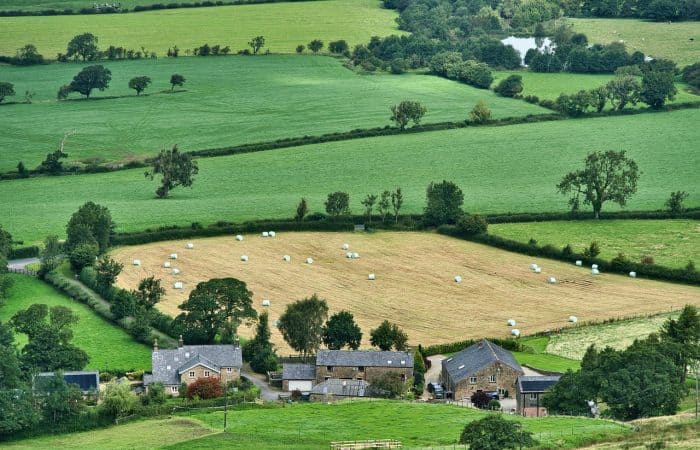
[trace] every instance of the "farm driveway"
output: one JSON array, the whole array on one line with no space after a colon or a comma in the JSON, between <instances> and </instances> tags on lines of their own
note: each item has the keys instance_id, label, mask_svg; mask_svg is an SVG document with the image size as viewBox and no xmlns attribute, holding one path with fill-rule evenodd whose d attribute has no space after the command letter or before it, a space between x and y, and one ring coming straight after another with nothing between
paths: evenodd
<instances>
[{"instance_id":1,"label":"farm driveway","mask_svg":"<svg viewBox=\"0 0 700 450\"><path fill-rule=\"evenodd\" d=\"M278 396L281 391L276 390L269 386L264 375L258 374L251 370L248 364L245 364L241 370L241 375L249 380L258 387L261 391L261 398L265 401L274 401L278 400Z\"/></svg>"}]
</instances>

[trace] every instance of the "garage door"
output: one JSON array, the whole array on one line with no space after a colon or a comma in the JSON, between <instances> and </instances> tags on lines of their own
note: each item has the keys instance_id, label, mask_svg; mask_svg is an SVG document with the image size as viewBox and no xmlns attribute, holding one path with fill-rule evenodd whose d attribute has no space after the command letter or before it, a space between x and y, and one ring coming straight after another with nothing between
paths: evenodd
<instances>
[{"instance_id":1,"label":"garage door","mask_svg":"<svg viewBox=\"0 0 700 450\"><path fill-rule=\"evenodd\" d=\"M289 383L289 391L299 390L299 391L303 392L307 392L311 391L312 387L312 381L308 380L290 380Z\"/></svg>"}]
</instances>

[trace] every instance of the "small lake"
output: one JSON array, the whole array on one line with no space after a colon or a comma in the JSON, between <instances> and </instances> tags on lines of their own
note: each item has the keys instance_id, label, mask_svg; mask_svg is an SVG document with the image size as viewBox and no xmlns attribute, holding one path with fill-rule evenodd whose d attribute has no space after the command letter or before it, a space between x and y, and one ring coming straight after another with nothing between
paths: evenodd
<instances>
[{"instance_id":1,"label":"small lake","mask_svg":"<svg viewBox=\"0 0 700 450\"><path fill-rule=\"evenodd\" d=\"M526 52L530 49L537 49L541 50L547 47L553 47L553 44L549 38L536 38L532 37L526 38L522 38L511 36L500 41L504 44L513 46L519 53L521 58L521 61L524 65L524 59Z\"/></svg>"}]
</instances>

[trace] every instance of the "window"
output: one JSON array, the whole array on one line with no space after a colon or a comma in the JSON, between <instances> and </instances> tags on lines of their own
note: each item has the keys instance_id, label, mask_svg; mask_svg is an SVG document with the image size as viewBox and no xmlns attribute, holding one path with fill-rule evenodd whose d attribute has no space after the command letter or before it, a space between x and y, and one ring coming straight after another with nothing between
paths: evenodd
<instances>
[{"instance_id":1,"label":"window","mask_svg":"<svg viewBox=\"0 0 700 450\"><path fill-rule=\"evenodd\" d=\"M406 382L406 376L405 374L401 374L401 380L402 382Z\"/></svg>"},{"instance_id":2,"label":"window","mask_svg":"<svg viewBox=\"0 0 700 450\"><path fill-rule=\"evenodd\" d=\"M489 382L491 383L495 383L496 381L496 375L490 375L489 378Z\"/></svg>"},{"instance_id":3,"label":"window","mask_svg":"<svg viewBox=\"0 0 700 450\"><path fill-rule=\"evenodd\" d=\"M477 382L477 377L473 376L469 378L469 383L472 384L476 384Z\"/></svg>"},{"instance_id":4,"label":"window","mask_svg":"<svg viewBox=\"0 0 700 450\"><path fill-rule=\"evenodd\" d=\"M171 391L172 393L176 393L178 392L178 388L180 387L176 386L171 386Z\"/></svg>"},{"instance_id":5,"label":"window","mask_svg":"<svg viewBox=\"0 0 700 450\"><path fill-rule=\"evenodd\" d=\"M189 373L189 377L192 378L196 377L195 376L195 372L194 371L190 371Z\"/></svg>"},{"instance_id":6,"label":"window","mask_svg":"<svg viewBox=\"0 0 700 450\"><path fill-rule=\"evenodd\" d=\"M226 372L229 374L233 373L232 372L232 368L228 367L227 369L226 367Z\"/></svg>"},{"instance_id":7,"label":"window","mask_svg":"<svg viewBox=\"0 0 700 450\"><path fill-rule=\"evenodd\" d=\"M365 367L363 366L359 366L358 369L359 372L363 372L365 371Z\"/></svg>"},{"instance_id":8,"label":"window","mask_svg":"<svg viewBox=\"0 0 700 450\"><path fill-rule=\"evenodd\" d=\"M333 370L333 366L327 366L327 370L328 372L332 372Z\"/></svg>"},{"instance_id":9,"label":"window","mask_svg":"<svg viewBox=\"0 0 700 450\"><path fill-rule=\"evenodd\" d=\"M210 376L210 372L208 371L204 371L204 377L208 377Z\"/></svg>"},{"instance_id":10,"label":"window","mask_svg":"<svg viewBox=\"0 0 700 450\"><path fill-rule=\"evenodd\" d=\"M538 396L538 394L536 393L531 393L529 396L530 399L533 400L537 400Z\"/></svg>"}]
</instances>

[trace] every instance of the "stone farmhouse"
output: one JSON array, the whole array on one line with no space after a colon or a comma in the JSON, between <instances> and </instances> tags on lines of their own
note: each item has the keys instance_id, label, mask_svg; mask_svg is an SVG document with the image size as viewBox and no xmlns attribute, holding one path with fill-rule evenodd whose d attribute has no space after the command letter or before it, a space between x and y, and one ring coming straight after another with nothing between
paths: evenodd
<instances>
[{"instance_id":1,"label":"stone farmhouse","mask_svg":"<svg viewBox=\"0 0 700 450\"><path fill-rule=\"evenodd\" d=\"M530 417L534 416L538 417L547 415L546 408L541 406L541 396L555 384L559 381L560 376L520 376L517 381L516 390L517 413L526 416Z\"/></svg>"},{"instance_id":2,"label":"stone farmhouse","mask_svg":"<svg viewBox=\"0 0 700 450\"><path fill-rule=\"evenodd\" d=\"M469 399L473 393L479 390L487 392L496 391L501 395L506 394L515 395L517 378L524 375L522 368L516 361L511 353L488 340L484 339L479 342L456 353L452 356L442 361L442 368L440 379L445 389L445 393L448 398L461 399Z\"/></svg>"},{"instance_id":3,"label":"stone farmhouse","mask_svg":"<svg viewBox=\"0 0 700 450\"><path fill-rule=\"evenodd\" d=\"M182 383L190 384L199 378L217 378L223 383L239 379L242 365L242 352L240 346L228 345L183 345L181 338L177 349L159 349L156 341L152 354L152 374L144 375L143 382L146 389L150 383L160 382L164 385L166 392L175 396L179 395L179 388Z\"/></svg>"},{"instance_id":4,"label":"stone farmhouse","mask_svg":"<svg viewBox=\"0 0 700 450\"><path fill-rule=\"evenodd\" d=\"M412 352L396 351L357 351L335 350L319 350L316 356L315 366L316 370L315 385L330 379L353 380L364 380L371 384L374 379L386 373L394 372L399 374L404 382L413 377L413 356Z\"/></svg>"}]
</instances>

